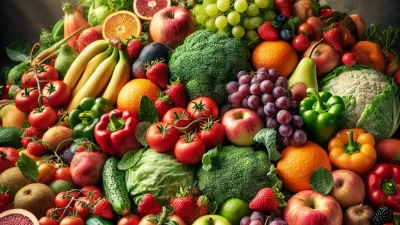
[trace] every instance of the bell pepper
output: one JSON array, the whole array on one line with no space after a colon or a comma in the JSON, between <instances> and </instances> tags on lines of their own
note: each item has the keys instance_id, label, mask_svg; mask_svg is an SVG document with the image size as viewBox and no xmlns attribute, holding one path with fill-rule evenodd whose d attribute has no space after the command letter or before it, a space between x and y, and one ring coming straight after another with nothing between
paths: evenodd
<instances>
[{"instance_id":1,"label":"bell pepper","mask_svg":"<svg viewBox=\"0 0 400 225\"><path fill-rule=\"evenodd\" d=\"M127 152L131 150L138 149L142 146L138 141L135 136L136 128L139 123L139 119L134 114L127 110L121 110L117 109L105 114L101 118L99 123L95 127L95 138L100 148L107 154L112 156L121 157Z\"/></svg>"},{"instance_id":2,"label":"bell pepper","mask_svg":"<svg viewBox=\"0 0 400 225\"><path fill-rule=\"evenodd\" d=\"M19 152L16 148L10 147L0 147L0 174L6 170L12 167L16 167L16 163L19 158Z\"/></svg>"},{"instance_id":3,"label":"bell pepper","mask_svg":"<svg viewBox=\"0 0 400 225\"><path fill-rule=\"evenodd\" d=\"M363 129L359 128L353 129L345 129L338 132L334 138L330 141L328 145L329 157L332 164L339 169L350 170L360 175L366 174L376 163L377 155L375 148L375 140L372 134L366 133Z\"/></svg>"},{"instance_id":4,"label":"bell pepper","mask_svg":"<svg viewBox=\"0 0 400 225\"><path fill-rule=\"evenodd\" d=\"M368 174L366 180L367 194L367 198L370 204L375 207L386 206L390 208L395 211L400 211L400 166L392 164L377 164Z\"/></svg>"},{"instance_id":5,"label":"bell pepper","mask_svg":"<svg viewBox=\"0 0 400 225\"><path fill-rule=\"evenodd\" d=\"M333 138L338 129L340 129L343 123L345 115L345 105L342 98L339 96L334 96L329 92L323 92L317 93L314 89L310 88L306 90L309 96L301 101L299 107L299 114L303 119L303 126L309 135L311 140L323 147L327 145L331 138Z\"/></svg>"},{"instance_id":6,"label":"bell pepper","mask_svg":"<svg viewBox=\"0 0 400 225\"><path fill-rule=\"evenodd\" d=\"M113 105L105 98L92 98L88 97L83 99L77 107L71 111L68 121L72 130L73 128L74 138L86 138L91 141L95 141L94 134L94 129L96 125L99 121L102 115L109 112L114 109Z\"/></svg>"}]
</instances>

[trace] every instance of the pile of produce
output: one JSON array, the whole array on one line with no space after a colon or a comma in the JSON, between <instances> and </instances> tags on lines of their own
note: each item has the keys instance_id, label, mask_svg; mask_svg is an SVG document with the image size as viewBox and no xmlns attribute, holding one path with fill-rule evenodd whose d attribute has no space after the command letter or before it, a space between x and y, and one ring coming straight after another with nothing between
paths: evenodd
<instances>
[{"instance_id":1,"label":"pile of produce","mask_svg":"<svg viewBox=\"0 0 400 225\"><path fill-rule=\"evenodd\" d=\"M393 25L384 30L379 23L367 26L360 15L348 15L313 0L82 0L76 5L67 2L61 7L65 14L50 30L44 29L34 47L22 42L11 43L5 51L14 64L1 69L0 132L0 224L67 225L264 225L341 225L369 225L400 224L400 140L394 137L400 126L400 63L396 52L392 49L400 35L400 29Z\"/></svg>"}]
</instances>

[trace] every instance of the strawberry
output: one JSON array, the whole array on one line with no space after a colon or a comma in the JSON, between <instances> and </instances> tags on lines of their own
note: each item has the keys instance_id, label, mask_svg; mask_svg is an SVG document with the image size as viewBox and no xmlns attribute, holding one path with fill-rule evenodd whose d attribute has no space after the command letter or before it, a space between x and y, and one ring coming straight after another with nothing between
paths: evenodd
<instances>
[{"instance_id":1,"label":"strawberry","mask_svg":"<svg viewBox=\"0 0 400 225\"><path fill-rule=\"evenodd\" d=\"M112 206L108 199L100 199L93 208L93 215L97 216L104 219L110 220L114 217L114 213L112 207Z\"/></svg>"},{"instance_id":2,"label":"strawberry","mask_svg":"<svg viewBox=\"0 0 400 225\"><path fill-rule=\"evenodd\" d=\"M9 193L9 189L7 187L0 185L0 213L1 213L7 210L12 209L13 196Z\"/></svg>"},{"instance_id":3,"label":"strawberry","mask_svg":"<svg viewBox=\"0 0 400 225\"><path fill-rule=\"evenodd\" d=\"M158 97L154 104L158 114L158 116L161 120L165 114L168 110L172 108L172 103L168 96L163 93L164 92L159 92Z\"/></svg>"},{"instance_id":4,"label":"strawberry","mask_svg":"<svg viewBox=\"0 0 400 225\"><path fill-rule=\"evenodd\" d=\"M43 156L47 148L46 147L42 142L38 141L31 141L27 146L27 148L26 148L29 154L39 157Z\"/></svg>"},{"instance_id":5,"label":"strawberry","mask_svg":"<svg viewBox=\"0 0 400 225\"><path fill-rule=\"evenodd\" d=\"M25 148L26 149L29 143L32 142L32 138L30 137L24 137L21 139L21 143L24 149Z\"/></svg>"},{"instance_id":6,"label":"strawberry","mask_svg":"<svg viewBox=\"0 0 400 225\"><path fill-rule=\"evenodd\" d=\"M169 73L168 65L162 60L156 60L145 66L147 71L146 72L146 77L153 82L163 89L166 89L168 85Z\"/></svg>"},{"instance_id":7,"label":"strawberry","mask_svg":"<svg viewBox=\"0 0 400 225\"><path fill-rule=\"evenodd\" d=\"M323 18L327 18L331 17L335 15L334 11L331 9L325 8L327 9L323 9L319 10L318 15L318 17Z\"/></svg>"},{"instance_id":8,"label":"strawberry","mask_svg":"<svg viewBox=\"0 0 400 225\"><path fill-rule=\"evenodd\" d=\"M275 27L272 22L267 22L263 24L258 28L258 34L261 39L265 41L275 41L279 40L279 36L277 31Z\"/></svg>"},{"instance_id":9,"label":"strawberry","mask_svg":"<svg viewBox=\"0 0 400 225\"><path fill-rule=\"evenodd\" d=\"M275 187L273 188L264 188L258 191L256 195L249 204L249 208L254 211L271 212L269 211L277 212L279 207L285 205L284 198L283 194L281 193Z\"/></svg>"},{"instance_id":10,"label":"strawberry","mask_svg":"<svg viewBox=\"0 0 400 225\"><path fill-rule=\"evenodd\" d=\"M142 42L138 39L132 39L128 44L126 48L128 54L131 59L136 59L139 55L143 47Z\"/></svg>"},{"instance_id":11,"label":"strawberry","mask_svg":"<svg viewBox=\"0 0 400 225\"><path fill-rule=\"evenodd\" d=\"M199 208L199 215L200 217L205 215L208 214L209 199L205 195L201 195L197 197L196 203Z\"/></svg>"},{"instance_id":12,"label":"strawberry","mask_svg":"<svg viewBox=\"0 0 400 225\"><path fill-rule=\"evenodd\" d=\"M173 208L174 210L174 214L178 215L180 217L188 224L192 224L196 219L200 217L200 210L195 200L192 196L184 196L182 197L178 197L172 200L171 200L170 204Z\"/></svg>"},{"instance_id":13,"label":"strawberry","mask_svg":"<svg viewBox=\"0 0 400 225\"><path fill-rule=\"evenodd\" d=\"M335 50L336 52L340 53L343 51L342 48L342 33L340 29L336 27L335 28L335 24L332 24L332 25L325 28L324 27L323 37Z\"/></svg>"},{"instance_id":14,"label":"strawberry","mask_svg":"<svg viewBox=\"0 0 400 225\"><path fill-rule=\"evenodd\" d=\"M281 15L286 16L284 17L289 18L291 16L294 4L294 0L274 0L274 4L277 9Z\"/></svg>"},{"instance_id":15,"label":"strawberry","mask_svg":"<svg viewBox=\"0 0 400 225\"><path fill-rule=\"evenodd\" d=\"M182 108L186 108L186 90L184 85L178 80L171 84L165 92L165 93L169 98L172 101L173 107Z\"/></svg>"},{"instance_id":16,"label":"strawberry","mask_svg":"<svg viewBox=\"0 0 400 225\"><path fill-rule=\"evenodd\" d=\"M152 194L145 194L139 201L137 204L138 206L138 212L143 216L145 216L151 214L158 214L162 212L162 209L157 200Z\"/></svg>"},{"instance_id":17,"label":"strawberry","mask_svg":"<svg viewBox=\"0 0 400 225\"><path fill-rule=\"evenodd\" d=\"M44 132L37 128L33 127L29 127L24 130L23 135L25 137L36 137L37 139L41 139L43 136Z\"/></svg>"}]
</instances>

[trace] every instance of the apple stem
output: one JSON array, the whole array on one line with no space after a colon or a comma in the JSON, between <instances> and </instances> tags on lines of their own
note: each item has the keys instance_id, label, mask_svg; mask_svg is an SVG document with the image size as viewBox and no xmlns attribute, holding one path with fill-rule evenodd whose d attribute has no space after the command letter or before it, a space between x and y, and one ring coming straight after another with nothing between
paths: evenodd
<instances>
[{"instance_id":1,"label":"apple stem","mask_svg":"<svg viewBox=\"0 0 400 225\"><path fill-rule=\"evenodd\" d=\"M310 53L308 57L311 58L311 57L313 53L313 52L317 46L321 43L322 43L323 40L324 42L324 38L320 38L322 39L320 40L315 44L314 45L312 48Z\"/></svg>"},{"instance_id":2,"label":"apple stem","mask_svg":"<svg viewBox=\"0 0 400 225\"><path fill-rule=\"evenodd\" d=\"M350 155L354 153L356 153L360 151L361 145L357 142L354 141L353 135L353 131L351 129L348 133L349 138L349 142L345 144L344 149L345 152Z\"/></svg>"}]
</instances>

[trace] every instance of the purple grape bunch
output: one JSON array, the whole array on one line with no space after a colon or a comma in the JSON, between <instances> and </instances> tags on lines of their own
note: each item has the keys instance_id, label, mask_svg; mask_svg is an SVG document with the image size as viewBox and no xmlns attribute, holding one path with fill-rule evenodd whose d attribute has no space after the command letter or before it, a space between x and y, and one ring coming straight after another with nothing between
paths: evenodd
<instances>
[{"instance_id":1,"label":"purple grape bunch","mask_svg":"<svg viewBox=\"0 0 400 225\"><path fill-rule=\"evenodd\" d=\"M292 145L300 146L306 142L307 138L306 134L302 128L303 124L303 120L298 114L298 104L292 100L291 92L288 88L288 82L285 77L279 76L276 69L260 68L255 72L240 71L237 75L238 81L231 81L226 86L226 91L229 93L228 100L232 105L233 108L248 108L253 110L265 120L265 126L268 128L275 128L279 136L276 140L285 146Z\"/></svg>"},{"instance_id":2,"label":"purple grape bunch","mask_svg":"<svg viewBox=\"0 0 400 225\"><path fill-rule=\"evenodd\" d=\"M266 217L262 212L255 211L249 216L243 217L240 222L240 225L264 225ZM267 224L270 225L287 225L287 224L281 217L273 216L273 217L269 219Z\"/></svg>"}]
</instances>

